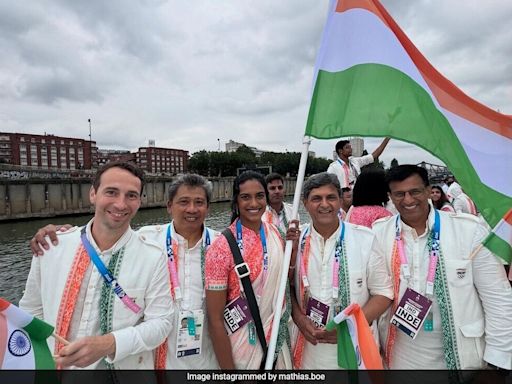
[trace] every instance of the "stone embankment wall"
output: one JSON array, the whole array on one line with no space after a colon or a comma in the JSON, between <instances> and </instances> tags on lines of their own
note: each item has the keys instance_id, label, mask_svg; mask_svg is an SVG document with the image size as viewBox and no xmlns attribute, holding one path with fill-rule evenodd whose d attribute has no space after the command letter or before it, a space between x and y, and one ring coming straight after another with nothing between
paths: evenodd
<instances>
[{"instance_id":1,"label":"stone embankment wall","mask_svg":"<svg viewBox=\"0 0 512 384\"><path fill-rule=\"evenodd\" d=\"M83 172L79 175L59 172L48 173L13 170L0 170L0 221L16 220L67 215L90 214L94 209L89 202L89 193L91 185L90 175ZM142 198L142 208L165 207L167 200L167 190L174 178L166 176L148 177ZM210 178L213 189L212 202L231 201L233 177L224 178ZM293 194L296 178L289 178L285 180L286 194Z\"/></svg>"}]
</instances>

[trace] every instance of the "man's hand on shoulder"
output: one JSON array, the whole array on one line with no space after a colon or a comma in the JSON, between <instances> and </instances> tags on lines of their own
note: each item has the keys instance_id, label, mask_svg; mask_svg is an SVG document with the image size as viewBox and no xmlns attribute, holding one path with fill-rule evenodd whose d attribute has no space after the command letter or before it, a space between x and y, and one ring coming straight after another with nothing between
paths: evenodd
<instances>
[{"instance_id":1,"label":"man's hand on shoulder","mask_svg":"<svg viewBox=\"0 0 512 384\"><path fill-rule=\"evenodd\" d=\"M46 239L46 235L54 246L58 245L57 231L64 232L73 227L69 224L61 225L57 225L49 224L44 227L39 229L34 236L30 241L30 247L33 255L37 257L38 256L42 256L47 249L48 251L50 247Z\"/></svg>"}]
</instances>

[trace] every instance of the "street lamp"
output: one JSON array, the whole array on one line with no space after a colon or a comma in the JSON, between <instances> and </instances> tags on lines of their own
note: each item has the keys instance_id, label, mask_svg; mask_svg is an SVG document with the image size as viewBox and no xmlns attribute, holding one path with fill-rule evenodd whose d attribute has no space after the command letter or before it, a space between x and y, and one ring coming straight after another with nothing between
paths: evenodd
<instances>
[{"instance_id":1,"label":"street lamp","mask_svg":"<svg viewBox=\"0 0 512 384\"><path fill-rule=\"evenodd\" d=\"M92 161L92 131L91 124L91 120L89 117L88 121L89 125L89 130L90 148L90 169L92 169L93 162Z\"/></svg>"},{"instance_id":2,"label":"street lamp","mask_svg":"<svg viewBox=\"0 0 512 384\"><path fill-rule=\"evenodd\" d=\"M219 138L217 139L218 143L218 151L220 152L221 149L220 144L220 139Z\"/></svg>"}]
</instances>

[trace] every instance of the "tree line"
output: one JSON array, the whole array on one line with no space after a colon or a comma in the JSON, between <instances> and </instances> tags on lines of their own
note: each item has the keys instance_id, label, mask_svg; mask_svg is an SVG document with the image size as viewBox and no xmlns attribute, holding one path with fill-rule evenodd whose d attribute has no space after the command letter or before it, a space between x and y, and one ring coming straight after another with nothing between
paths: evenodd
<instances>
[{"instance_id":1,"label":"tree line","mask_svg":"<svg viewBox=\"0 0 512 384\"><path fill-rule=\"evenodd\" d=\"M188 161L188 167L190 171L205 176L213 177L236 176L239 168L253 169L260 166L272 166L272 171L283 175L296 176L298 171L301 153L299 152L287 152L283 153L275 152L263 152L259 158L255 154L249 147L243 145L234 152L219 152L202 150L193 154ZM306 175L309 175L325 171L330 163L330 159L309 156L306 168Z\"/></svg>"},{"instance_id":2,"label":"tree line","mask_svg":"<svg viewBox=\"0 0 512 384\"><path fill-rule=\"evenodd\" d=\"M280 174L284 176L296 176L298 171L301 153L299 152L263 152L259 158L255 154L249 147L243 145L233 152L222 152L201 150L192 154L188 162L189 171L208 177L213 177L236 176L238 168L253 169L259 166L272 166L272 171ZM306 176L326 171L332 160L317 157L309 156L306 167ZM384 169L384 164L381 160L373 163L363 168L379 168ZM397 165L396 159L393 159ZM364 154L368 154L365 150Z\"/></svg>"}]
</instances>

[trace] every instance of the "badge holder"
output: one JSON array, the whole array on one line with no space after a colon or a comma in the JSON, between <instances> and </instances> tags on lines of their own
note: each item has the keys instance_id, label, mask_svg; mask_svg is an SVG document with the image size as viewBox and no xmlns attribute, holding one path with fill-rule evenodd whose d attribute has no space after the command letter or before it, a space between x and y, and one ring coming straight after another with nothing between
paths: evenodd
<instances>
[{"instance_id":1,"label":"badge holder","mask_svg":"<svg viewBox=\"0 0 512 384\"><path fill-rule=\"evenodd\" d=\"M201 354L203 325L204 323L204 313L202 309L198 310L179 310L177 335L176 354L176 358L180 358L188 356L197 355Z\"/></svg>"},{"instance_id":2,"label":"badge holder","mask_svg":"<svg viewBox=\"0 0 512 384\"><path fill-rule=\"evenodd\" d=\"M391 319L391 324L395 326L402 331L408 336L415 339L421 329L433 327L433 321L427 324L426 321L428 314L432 315L430 311L432 306L432 301L428 298L410 288L407 288L398 305L396 310Z\"/></svg>"}]
</instances>

